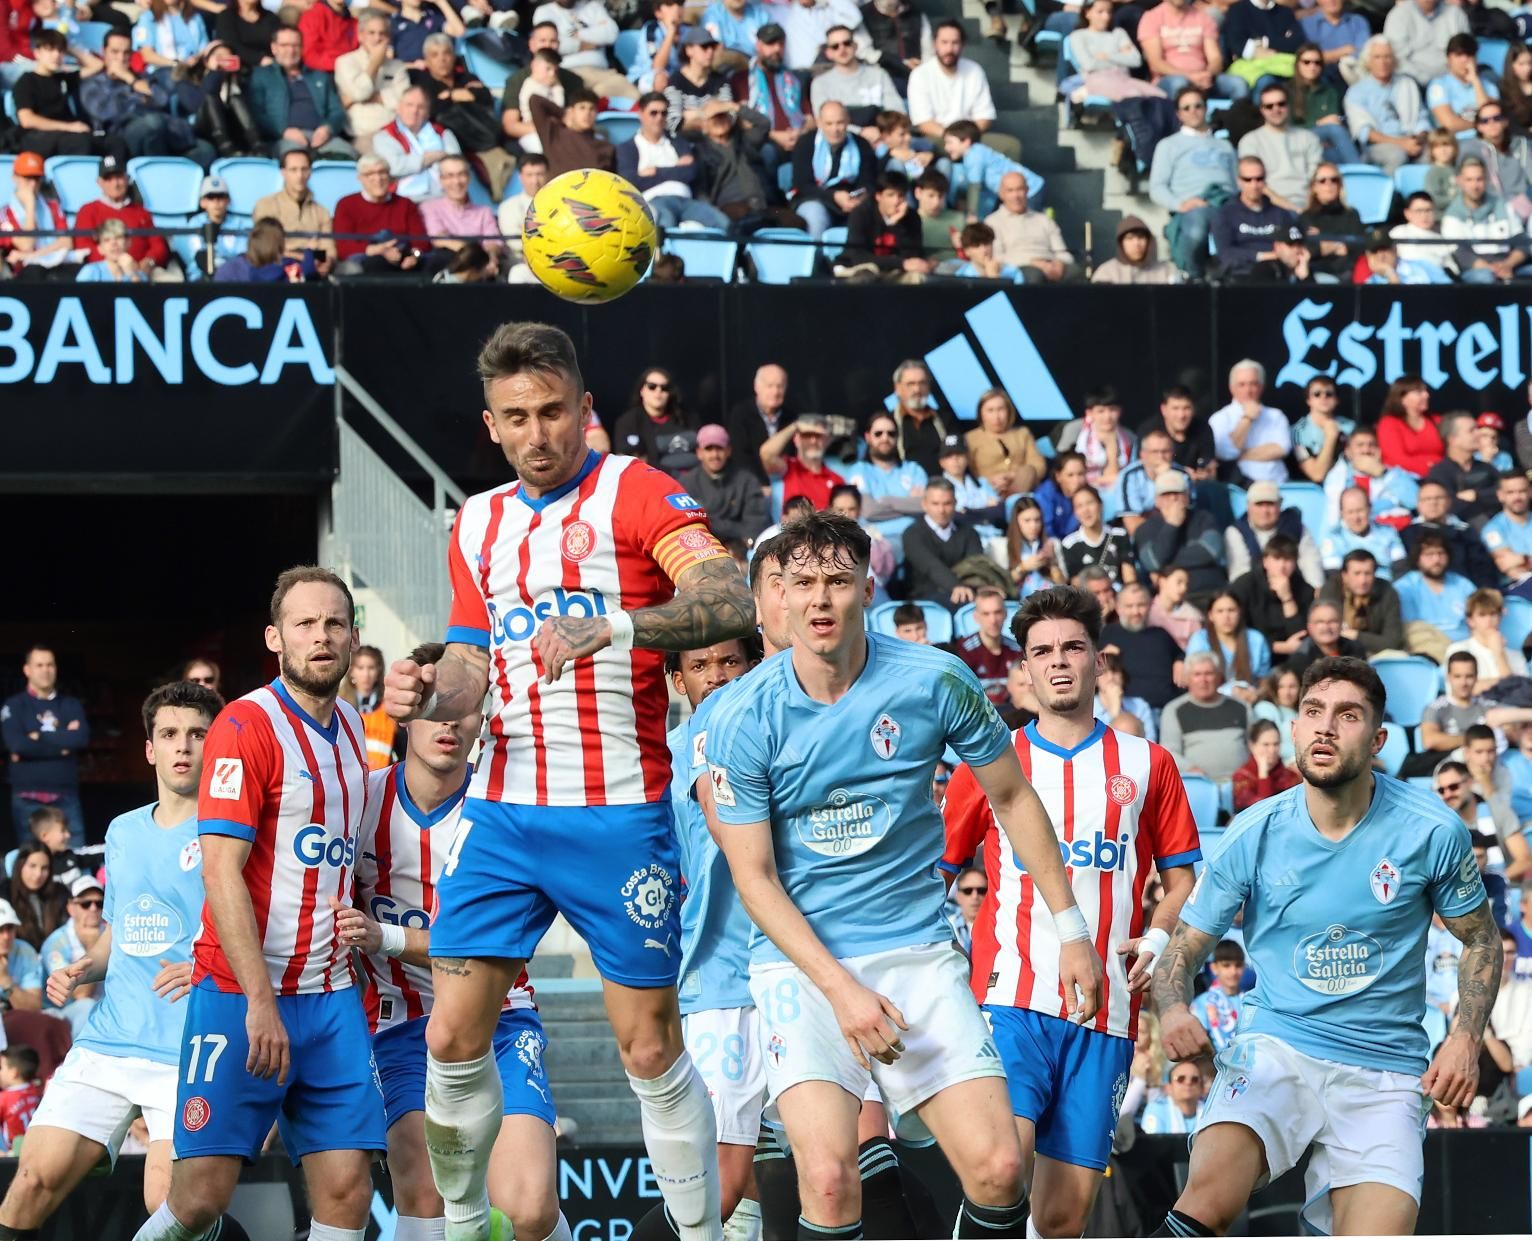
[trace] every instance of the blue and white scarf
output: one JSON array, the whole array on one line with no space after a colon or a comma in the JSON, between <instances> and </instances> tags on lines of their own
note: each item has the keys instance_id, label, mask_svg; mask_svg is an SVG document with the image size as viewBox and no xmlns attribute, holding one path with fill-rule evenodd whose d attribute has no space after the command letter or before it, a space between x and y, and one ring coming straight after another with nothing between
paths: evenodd
<instances>
[{"instance_id":1,"label":"blue and white scarf","mask_svg":"<svg viewBox=\"0 0 1532 1241\"><path fill-rule=\"evenodd\" d=\"M832 168L834 164L834 150L821 130L815 129L812 159L812 168L816 185L823 189L831 180ZM861 160L859 148L849 130L840 149L839 167L834 177L834 183L854 183L859 176Z\"/></svg>"}]
</instances>

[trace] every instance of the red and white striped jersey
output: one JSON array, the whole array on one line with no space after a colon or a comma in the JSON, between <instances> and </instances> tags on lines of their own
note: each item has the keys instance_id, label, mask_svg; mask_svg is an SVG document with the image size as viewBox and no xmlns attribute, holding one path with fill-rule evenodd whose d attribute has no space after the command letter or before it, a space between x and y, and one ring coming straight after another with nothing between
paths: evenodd
<instances>
[{"instance_id":1,"label":"red and white striped jersey","mask_svg":"<svg viewBox=\"0 0 1532 1241\"><path fill-rule=\"evenodd\" d=\"M534 500L515 483L471 497L459 513L448 553L453 599L446 641L488 647L491 659L487 735L470 794L487 800L526 805L623 805L651 803L664 797L670 777L670 756L665 740L668 699L661 650L604 650L571 664L556 683L547 685L532 641L543 622L557 616L590 617L649 607L671 599L676 578L695 564L729 554L708 530L701 506L667 475L633 458L590 453L579 474L561 487Z\"/></svg>"},{"instance_id":2,"label":"red and white striped jersey","mask_svg":"<svg viewBox=\"0 0 1532 1241\"><path fill-rule=\"evenodd\" d=\"M273 989L282 996L343 989L355 982L348 961L338 942L329 897L346 901L351 891L356 842L365 806L368 767L363 723L353 706L338 700L328 730L299 707L279 679L226 706L208 732L198 806L199 834L233 836L253 844L243 870ZM221 992L241 990L222 950L210 908L205 906L194 948L194 982L210 977Z\"/></svg>"},{"instance_id":3,"label":"red and white striped jersey","mask_svg":"<svg viewBox=\"0 0 1532 1241\"><path fill-rule=\"evenodd\" d=\"M1021 766L1051 817L1074 894L1104 965L1104 1001L1093 1028L1117 1036L1135 1039L1138 997L1129 995L1124 960L1116 954L1117 945L1143 933L1143 894L1151 869L1192 864L1201 857L1198 833L1175 762L1163 747L1099 724L1081 745L1068 752L1038 736L1035 722L1013 734ZM988 891L972 929L971 981L978 1002L1022 1008L1064 1018L1069 1013L1058 975L1059 942L1050 912L1004 837L979 784L965 764L951 776L943 808L947 840L942 867L952 870L967 863L982 843Z\"/></svg>"},{"instance_id":4,"label":"red and white striped jersey","mask_svg":"<svg viewBox=\"0 0 1532 1241\"><path fill-rule=\"evenodd\" d=\"M421 929L428 928L436 907L436 883L451 855L472 770L468 771L457 794L426 814L409 797L403 761L369 774L367 808L359 835L356 874L356 904L377 922ZM379 953L362 958L371 984L365 1004L373 1033L430 1013L433 999L431 970ZM524 969L506 998L505 1008L534 1007L533 995Z\"/></svg>"}]
</instances>

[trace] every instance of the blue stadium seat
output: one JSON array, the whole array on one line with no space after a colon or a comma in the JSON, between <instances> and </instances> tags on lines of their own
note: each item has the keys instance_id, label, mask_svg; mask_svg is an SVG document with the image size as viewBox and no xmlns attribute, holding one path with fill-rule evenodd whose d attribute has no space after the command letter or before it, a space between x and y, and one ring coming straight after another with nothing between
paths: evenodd
<instances>
[{"instance_id":1,"label":"blue stadium seat","mask_svg":"<svg viewBox=\"0 0 1532 1241\"><path fill-rule=\"evenodd\" d=\"M0 158L0 187L11 185L12 170L16 156L9 154L2 154Z\"/></svg>"},{"instance_id":2,"label":"blue stadium seat","mask_svg":"<svg viewBox=\"0 0 1532 1241\"><path fill-rule=\"evenodd\" d=\"M1079 72L1067 39L1063 39L1059 46L1059 80ZM1087 95L1078 109L1110 109L1112 101L1104 96L1094 95ZM1075 123L1077 106L1070 100L1066 99L1065 104L1070 125Z\"/></svg>"},{"instance_id":3,"label":"blue stadium seat","mask_svg":"<svg viewBox=\"0 0 1532 1241\"><path fill-rule=\"evenodd\" d=\"M1219 785L1204 775L1188 774L1182 777L1191 810L1200 834L1216 831L1221 806Z\"/></svg>"},{"instance_id":4,"label":"blue stadium seat","mask_svg":"<svg viewBox=\"0 0 1532 1241\"><path fill-rule=\"evenodd\" d=\"M746 244L746 250L755 266L758 282L766 284L788 284L795 278L813 276L817 252L808 233L804 230L787 228L768 228L757 231Z\"/></svg>"},{"instance_id":5,"label":"blue stadium seat","mask_svg":"<svg viewBox=\"0 0 1532 1241\"><path fill-rule=\"evenodd\" d=\"M781 521L784 501L784 478L776 478L771 480L770 489L769 508L772 521L777 524Z\"/></svg>"},{"instance_id":6,"label":"blue stadium seat","mask_svg":"<svg viewBox=\"0 0 1532 1241\"><path fill-rule=\"evenodd\" d=\"M1387 172L1373 165L1357 164L1344 164L1340 166L1346 200L1357 212L1364 224L1373 225L1380 224L1387 220L1392 207L1395 189L1393 178Z\"/></svg>"},{"instance_id":7,"label":"blue stadium seat","mask_svg":"<svg viewBox=\"0 0 1532 1241\"><path fill-rule=\"evenodd\" d=\"M72 217L86 204L99 197L97 177L100 161L96 156L53 156L46 161L45 168L47 177L57 191L61 207Z\"/></svg>"},{"instance_id":8,"label":"blue stadium seat","mask_svg":"<svg viewBox=\"0 0 1532 1241\"><path fill-rule=\"evenodd\" d=\"M1441 668L1431 660L1418 656L1381 658L1373 661L1373 666L1384 683L1387 696L1386 718L1411 728L1420 725L1425 708L1441 693Z\"/></svg>"},{"instance_id":9,"label":"blue stadium seat","mask_svg":"<svg viewBox=\"0 0 1532 1241\"><path fill-rule=\"evenodd\" d=\"M18 123L18 113L13 94L9 91L0 91L0 102L3 106L5 116L13 123Z\"/></svg>"},{"instance_id":10,"label":"blue stadium seat","mask_svg":"<svg viewBox=\"0 0 1532 1241\"><path fill-rule=\"evenodd\" d=\"M211 172L224 178L229 186L231 198L230 210L233 214L247 217L253 214L254 204L261 198L281 190L282 182L279 166L274 160L251 157L231 157L217 160L212 165Z\"/></svg>"},{"instance_id":11,"label":"blue stadium seat","mask_svg":"<svg viewBox=\"0 0 1532 1241\"><path fill-rule=\"evenodd\" d=\"M188 217L198 212L200 186L203 175L201 167L192 160L170 156L141 156L128 160L128 173L138 189L143 206L157 217Z\"/></svg>"},{"instance_id":12,"label":"blue stadium seat","mask_svg":"<svg viewBox=\"0 0 1532 1241\"><path fill-rule=\"evenodd\" d=\"M1476 64L1486 69L1498 80L1504 70L1506 57L1511 45L1508 40L1497 38L1479 38L1476 56Z\"/></svg>"},{"instance_id":13,"label":"blue stadium seat","mask_svg":"<svg viewBox=\"0 0 1532 1241\"><path fill-rule=\"evenodd\" d=\"M1248 499L1245 489L1230 485L1227 489L1228 498L1233 516L1236 521L1245 515L1248 508ZM1198 484L1199 487L1207 484Z\"/></svg>"},{"instance_id":14,"label":"blue stadium seat","mask_svg":"<svg viewBox=\"0 0 1532 1241\"><path fill-rule=\"evenodd\" d=\"M900 605L898 602L890 601L874 606L867 610L865 622L868 631L889 636L894 636L893 614Z\"/></svg>"},{"instance_id":15,"label":"blue stadium seat","mask_svg":"<svg viewBox=\"0 0 1532 1241\"><path fill-rule=\"evenodd\" d=\"M613 47L613 51L624 72L629 72L638 61L643 51L643 33L639 28L620 31Z\"/></svg>"},{"instance_id":16,"label":"blue stadium seat","mask_svg":"<svg viewBox=\"0 0 1532 1241\"><path fill-rule=\"evenodd\" d=\"M1311 533L1322 532L1325 527L1326 498L1322 487L1318 483L1306 482L1286 482L1280 485L1282 507L1295 507L1299 510L1306 528Z\"/></svg>"},{"instance_id":17,"label":"blue stadium seat","mask_svg":"<svg viewBox=\"0 0 1532 1241\"><path fill-rule=\"evenodd\" d=\"M1047 460L1052 460L1056 453L1055 447L1051 437L1046 435L1036 438L1036 444L1040 454Z\"/></svg>"},{"instance_id":18,"label":"blue stadium seat","mask_svg":"<svg viewBox=\"0 0 1532 1241\"><path fill-rule=\"evenodd\" d=\"M956 638L964 638L977 632L977 624L974 616L975 604L969 603L959 608L952 618L953 633ZM1009 635L1009 623L1020 609L1020 603L1016 601L1006 601L1006 627L1005 632Z\"/></svg>"},{"instance_id":19,"label":"blue stadium seat","mask_svg":"<svg viewBox=\"0 0 1532 1241\"><path fill-rule=\"evenodd\" d=\"M309 191L315 200L333 214L339 200L347 195L358 192L359 184L356 173L356 162L322 160L313 165L309 186Z\"/></svg>"},{"instance_id":20,"label":"blue stadium seat","mask_svg":"<svg viewBox=\"0 0 1532 1241\"><path fill-rule=\"evenodd\" d=\"M928 641L933 645L940 645L951 641L953 636L953 622L951 614L943 604L930 601L911 600L921 608L926 621ZM895 611L904 604L891 601L874 606L866 612L866 624L869 631L892 637L895 633L893 618Z\"/></svg>"},{"instance_id":21,"label":"blue stadium seat","mask_svg":"<svg viewBox=\"0 0 1532 1241\"><path fill-rule=\"evenodd\" d=\"M80 22L71 39L71 44L99 56L103 50L105 37L114 29L108 22Z\"/></svg>"},{"instance_id":22,"label":"blue stadium seat","mask_svg":"<svg viewBox=\"0 0 1532 1241\"><path fill-rule=\"evenodd\" d=\"M667 233L661 249L682 259L688 279L695 277L716 278L727 282L732 281L737 260L738 244L721 231L713 229L689 229Z\"/></svg>"},{"instance_id":23,"label":"blue stadium seat","mask_svg":"<svg viewBox=\"0 0 1532 1241\"><path fill-rule=\"evenodd\" d=\"M821 236L821 251L827 263L833 264L843 251L848 235L848 228L843 225L827 228Z\"/></svg>"},{"instance_id":24,"label":"blue stadium seat","mask_svg":"<svg viewBox=\"0 0 1532 1241\"><path fill-rule=\"evenodd\" d=\"M640 123L637 114L629 111L609 111L599 113L597 119L598 127L614 145L618 145L630 139L639 131Z\"/></svg>"},{"instance_id":25,"label":"blue stadium seat","mask_svg":"<svg viewBox=\"0 0 1532 1241\"><path fill-rule=\"evenodd\" d=\"M1397 193L1402 200L1417 192L1424 192L1429 165L1411 163L1402 165L1395 171L1394 180Z\"/></svg>"},{"instance_id":26,"label":"blue stadium seat","mask_svg":"<svg viewBox=\"0 0 1532 1241\"><path fill-rule=\"evenodd\" d=\"M1407 730L1402 726L1388 727L1386 740L1378 755L1387 774L1396 775L1405 758L1412 752Z\"/></svg>"},{"instance_id":27,"label":"blue stadium seat","mask_svg":"<svg viewBox=\"0 0 1532 1241\"><path fill-rule=\"evenodd\" d=\"M471 75L477 78L493 93L499 95L513 71L511 66L495 59L470 42L463 45L462 53L466 67Z\"/></svg>"},{"instance_id":28,"label":"blue stadium seat","mask_svg":"<svg viewBox=\"0 0 1532 1241\"><path fill-rule=\"evenodd\" d=\"M1504 601L1505 611L1500 628L1508 648L1519 652L1532 630L1532 603L1518 596L1507 596Z\"/></svg>"}]
</instances>

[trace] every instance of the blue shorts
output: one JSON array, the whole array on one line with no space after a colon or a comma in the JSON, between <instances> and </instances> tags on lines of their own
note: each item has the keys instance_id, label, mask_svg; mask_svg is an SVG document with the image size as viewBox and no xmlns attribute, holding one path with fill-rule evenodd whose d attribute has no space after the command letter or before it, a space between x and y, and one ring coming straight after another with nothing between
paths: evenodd
<instances>
[{"instance_id":1,"label":"blue shorts","mask_svg":"<svg viewBox=\"0 0 1532 1241\"><path fill-rule=\"evenodd\" d=\"M274 1077L257 1079L248 1072L247 1001L242 993L223 993L207 978L190 991L182 1035L173 1144L176 1159L228 1154L252 1161L258 1156L274 1119L295 1166L306 1154L330 1149L386 1151L383 1102L359 991L354 987L332 992L277 997L277 1009L290 1041L290 1068L285 1086Z\"/></svg>"},{"instance_id":2,"label":"blue shorts","mask_svg":"<svg viewBox=\"0 0 1532 1241\"><path fill-rule=\"evenodd\" d=\"M1006 1075L1014 1115L1034 1122L1036 1152L1063 1163L1100 1170L1106 1169L1134 1049L1133 1041L1085 1028L1060 1018L1014 1007L986 1005L982 1008L992 1029Z\"/></svg>"},{"instance_id":3,"label":"blue shorts","mask_svg":"<svg viewBox=\"0 0 1532 1241\"><path fill-rule=\"evenodd\" d=\"M601 977L637 989L675 986L680 964L679 863L671 802L605 807L514 806L470 797L462 809L456 857L439 878L429 949L434 957L529 959L556 915L562 913L588 946Z\"/></svg>"},{"instance_id":4,"label":"blue shorts","mask_svg":"<svg viewBox=\"0 0 1532 1241\"><path fill-rule=\"evenodd\" d=\"M557 1119L543 1063L546 1040L538 1013L532 1007L502 1011L492 1040L504 1094L503 1115L534 1115L552 1127ZM423 1016L379 1032L373 1039L373 1049L383 1093L387 1129L408 1113L425 1109L426 1057L425 1029L429 1017Z\"/></svg>"}]
</instances>

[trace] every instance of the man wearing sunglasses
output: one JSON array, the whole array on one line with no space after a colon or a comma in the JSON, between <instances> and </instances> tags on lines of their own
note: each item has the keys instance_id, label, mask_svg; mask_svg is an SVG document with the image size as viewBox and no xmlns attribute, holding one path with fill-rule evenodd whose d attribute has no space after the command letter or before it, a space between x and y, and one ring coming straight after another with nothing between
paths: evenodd
<instances>
[{"instance_id":1,"label":"man wearing sunglasses","mask_svg":"<svg viewBox=\"0 0 1532 1241\"><path fill-rule=\"evenodd\" d=\"M1206 95L1195 87L1185 87L1174 96L1180 131L1161 140L1155 147L1151 166L1149 192L1154 202L1173 214L1167 233L1175 266L1194 278L1203 275L1207 262L1207 241L1215 208L1209 203L1208 194L1234 193L1236 154L1230 142L1213 134L1206 120Z\"/></svg>"},{"instance_id":2,"label":"man wearing sunglasses","mask_svg":"<svg viewBox=\"0 0 1532 1241\"><path fill-rule=\"evenodd\" d=\"M73 881L67 908L70 918L43 941L41 953L45 968L51 974L86 956L102 934L103 887L93 874L82 874ZM70 1000L61 1006L45 1003L45 1009L56 1009L57 1014L68 1020L76 1037L83 1032L86 1020L96 1003L93 986L80 987Z\"/></svg>"},{"instance_id":3,"label":"man wearing sunglasses","mask_svg":"<svg viewBox=\"0 0 1532 1241\"><path fill-rule=\"evenodd\" d=\"M1212 235L1220 265L1225 274L1233 279L1247 278L1255 274L1257 266L1279 258L1278 241L1286 238L1297 222L1293 212L1275 203L1268 191L1267 171L1262 159L1242 156L1237 167L1238 196L1223 205L1212 220Z\"/></svg>"},{"instance_id":4,"label":"man wearing sunglasses","mask_svg":"<svg viewBox=\"0 0 1532 1241\"><path fill-rule=\"evenodd\" d=\"M853 32L845 26L833 26L827 31L824 51L831 68L814 78L810 90L811 111L817 116L825 104L832 101L842 103L848 111L851 124L864 140L876 146L880 140L875 117L883 110L904 112L904 104L887 70L877 64L867 64L859 59Z\"/></svg>"},{"instance_id":5,"label":"man wearing sunglasses","mask_svg":"<svg viewBox=\"0 0 1532 1241\"><path fill-rule=\"evenodd\" d=\"M1285 85L1273 84L1263 88L1258 98L1263 124L1240 138L1238 152L1242 159L1253 158L1261 161L1267 176L1266 197L1276 206L1297 214L1302 208L1308 188L1322 159L1322 143L1311 129L1297 127L1291 124L1291 109Z\"/></svg>"}]
</instances>

